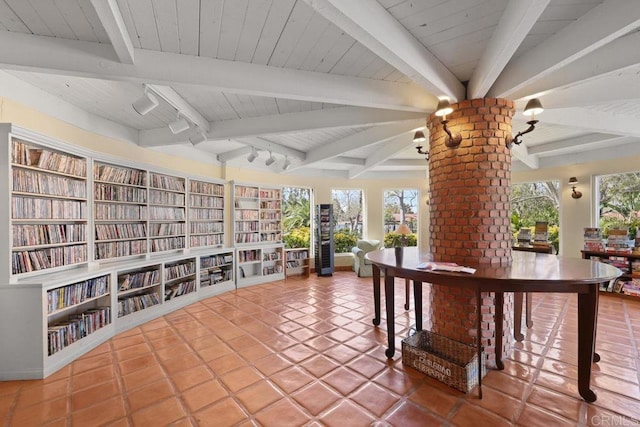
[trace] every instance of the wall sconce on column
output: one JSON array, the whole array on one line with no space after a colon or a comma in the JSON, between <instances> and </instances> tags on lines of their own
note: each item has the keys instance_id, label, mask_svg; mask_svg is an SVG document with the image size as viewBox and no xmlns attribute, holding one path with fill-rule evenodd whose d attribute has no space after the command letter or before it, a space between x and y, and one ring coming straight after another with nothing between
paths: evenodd
<instances>
[{"instance_id":1,"label":"wall sconce on column","mask_svg":"<svg viewBox=\"0 0 640 427\"><path fill-rule=\"evenodd\" d=\"M416 131L413 138L413 142L417 144L415 148L416 148L418 153L421 154L425 155L425 160L429 161L429 154L428 150L424 151L423 150L422 141L423 143L426 139L423 131L418 130L420 131Z\"/></svg>"},{"instance_id":2,"label":"wall sconce on column","mask_svg":"<svg viewBox=\"0 0 640 427\"><path fill-rule=\"evenodd\" d=\"M452 134L447 126L448 122L446 119L446 115L452 113L453 109L447 99L440 99L435 112L435 116L442 117L441 124L443 125L443 129L449 137L445 141L445 145L448 147L454 147L458 146L461 142L462 138L460 134Z\"/></svg>"},{"instance_id":3,"label":"wall sconce on column","mask_svg":"<svg viewBox=\"0 0 640 427\"><path fill-rule=\"evenodd\" d=\"M577 178L575 177L570 177L568 184L572 186L572 195L571 193L572 198L577 199L578 199L582 197L582 193L580 191L576 191L576 186L579 182Z\"/></svg>"},{"instance_id":4,"label":"wall sconce on column","mask_svg":"<svg viewBox=\"0 0 640 427\"><path fill-rule=\"evenodd\" d=\"M539 122L535 118L535 114L541 114L544 110L539 99L535 98L531 98L527 103L523 112L523 115L527 116L531 116L531 120L527 121L529 127L523 131L517 133L515 137L511 139L507 138L507 146L510 148L512 144L518 145L522 143L520 137L531 132L535 129L535 125Z\"/></svg>"}]
</instances>

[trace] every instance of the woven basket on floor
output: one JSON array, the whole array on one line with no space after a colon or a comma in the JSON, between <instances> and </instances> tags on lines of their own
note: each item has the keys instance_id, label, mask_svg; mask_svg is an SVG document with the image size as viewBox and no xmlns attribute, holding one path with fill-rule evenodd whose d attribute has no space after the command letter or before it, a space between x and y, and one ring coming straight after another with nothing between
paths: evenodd
<instances>
[{"instance_id":1,"label":"woven basket on floor","mask_svg":"<svg viewBox=\"0 0 640 427\"><path fill-rule=\"evenodd\" d=\"M429 331L422 330L402 340L402 363L434 378L456 389L466 393L470 392L478 383L477 352L475 347L448 338ZM486 369L483 363L482 375L486 375Z\"/></svg>"}]
</instances>

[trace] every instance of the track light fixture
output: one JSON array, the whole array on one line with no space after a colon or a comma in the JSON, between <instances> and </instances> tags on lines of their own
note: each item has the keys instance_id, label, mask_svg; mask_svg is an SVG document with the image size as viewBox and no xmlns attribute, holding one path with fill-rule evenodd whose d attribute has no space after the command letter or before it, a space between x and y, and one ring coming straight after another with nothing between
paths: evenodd
<instances>
[{"instance_id":1,"label":"track light fixture","mask_svg":"<svg viewBox=\"0 0 640 427\"><path fill-rule=\"evenodd\" d=\"M536 114L541 114L544 110L539 99L537 98L531 98L527 103L523 112L523 115L527 116L531 116L531 120L527 121L529 127L525 130L516 134L516 135L512 140L507 139L507 145L509 148L513 144L519 145L522 141L520 137L528 133L532 132L535 128L535 126L539 121L534 119Z\"/></svg>"},{"instance_id":2,"label":"track light fixture","mask_svg":"<svg viewBox=\"0 0 640 427\"><path fill-rule=\"evenodd\" d=\"M275 161L275 158L273 156L271 151L269 151L269 158L265 161L265 165L267 166L271 166Z\"/></svg>"},{"instance_id":3,"label":"track light fixture","mask_svg":"<svg viewBox=\"0 0 640 427\"><path fill-rule=\"evenodd\" d=\"M445 145L448 147L454 147L458 146L461 142L462 138L460 134L452 134L447 126L448 122L446 119L446 116L454 111L449 102L448 99L440 99L435 112L435 116L442 117L441 124L443 125L443 129L448 136L448 137L445 141Z\"/></svg>"},{"instance_id":4,"label":"track light fixture","mask_svg":"<svg viewBox=\"0 0 640 427\"><path fill-rule=\"evenodd\" d=\"M176 120L170 123L169 122L169 127L173 134L177 134L185 131L189 129L190 128L190 124L189 123L185 118L181 116L179 112L178 112Z\"/></svg>"},{"instance_id":5,"label":"track light fixture","mask_svg":"<svg viewBox=\"0 0 640 427\"><path fill-rule=\"evenodd\" d=\"M247 158L248 162L252 163L258 156L257 149L256 151L255 147L251 147L251 152L248 156Z\"/></svg>"},{"instance_id":6,"label":"track light fixture","mask_svg":"<svg viewBox=\"0 0 640 427\"><path fill-rule=\"evenodd\" d=\"M144 93L142 97L133 102L132 107L138 114L143 115L147 114L159 105L159 102L155 95L149 92L145 84L144 89Z\"/></svg>"},{"instance_id":7,"label":"track light fixture","mask_svg":"<svg viewBox=\"0 0 640 427\"><path fill-rule=\"evenodd\" d=\"M290 166L291 163L286 154L285 156L285 160L283 166L283 170L287 170Z\"/></svg>"},{"instance_id":8,"label":"track light fixture","mask_svg":"<svg viewBox=\"0 0 640 427\"><path fill-rule=\"evenodd\" d=\"M206 141L207 139L206 135L201 131L198 131L198 132L188 138L191 144L195 146L196 145Z\"/></svg>"}]
</instances>

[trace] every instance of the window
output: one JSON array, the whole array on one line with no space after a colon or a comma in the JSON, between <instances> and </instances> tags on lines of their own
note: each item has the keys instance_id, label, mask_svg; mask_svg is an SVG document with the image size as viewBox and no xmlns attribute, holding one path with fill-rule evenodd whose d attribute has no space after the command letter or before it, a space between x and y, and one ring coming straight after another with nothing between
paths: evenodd
<instances>
[{"instance_id":1,"label":"window","mask_svg":"<svg viewBox=\"0 0 640 427\"><path fill-rule=\"evenodd\" d=\"M361 239L363 234L363 194L362 190L354 189L344 189L336 190L332 190L334 226L334 241L335 253L348 253L356 244L357 240Z\"/></svg>"},{"instance_id":2,"label":"window","mask_svg":"<svg viewBox=\"0 0 640 427\"><path fill-rule=\"evenodd\" d=\"M511 227L514 234L514 239L519 230L523 228L530 228L533 237L535 224L538 221L548 222L548 237L557 254L559 247L559 180L551 180L553 181L536 182L517 184L513 184L511 188Z\"/></svg>"},{"instance_id":3,"label":"window","mask_svg":"<svg viewBox=\"0 0 640 427\"><path fill-rule=\"evenodd\" d=\"M598 225L606 236L608 230L615 227L628 227L630 238L635 238L640 220L639 216L640 210L640 172L600 176L596 177L596 192L598 211L597 215L598 219Z\"/></svg>"},{"instance_id":4,"label":"window","mask_svg":"<svg viewBox=\"0 0 640 427\"><path fill-rule=\"evenodd\" d=\"M383 195L384 225L384 246L387 247L393 246L394 232L399 224L405 223L414 234L408 237L408 246L417 246L418 209L419 193L418 189L395 189L385 191Z\"/></svg>"},{"instance_id":5,"label":"window","mask_svg":"<svg viewBox=\"0 0 640 427\"><path fill-rule=\"evenodd\" d=\"M283 225L283 238L286 248L311 248L310 242L311 205L311 189L300 187L283 187L282 191L283 205L282 203Z\"/></svg>"}]
</instances>

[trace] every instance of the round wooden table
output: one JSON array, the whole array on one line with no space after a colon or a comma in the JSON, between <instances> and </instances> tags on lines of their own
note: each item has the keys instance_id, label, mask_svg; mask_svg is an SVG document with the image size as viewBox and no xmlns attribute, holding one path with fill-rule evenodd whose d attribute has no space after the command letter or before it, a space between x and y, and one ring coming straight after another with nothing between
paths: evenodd
<instances>
[{"instance_id":1,"label":"round wooden table","mask_svg":"<svg viewBox=\"0 0 640 427\"><path fill-rule=\"evenodd\" d=\"M401 264L397 264L393 248L369 252L366 256L374 265L373 279L375 312L374 325L380 325L380 273L384 271L388 340L387 357L392 358L395 352L394 297L394 277L413 279L416 315L416 330L422 330L422 283L435 283L439 285L470 288L476 291L477 313L481 313L481 292L496 292L496 312L494 316L496 336L496 364L499 370L503 368L502 358L503 292L553 292L578 294L578 387L580 395L588 402L596 401L596 395L590 388L591 364L600 360L594 349L596 332L599 286L621 275L621 270L600 262L574 258L566 258L545 254L512 251L512 262L510 266L466 265L477 269L474 274L418 269L418 264L432 261L431 253L422 253L415 247L406 247ZM478 344L478 372L481 372L482 350ZM480 319L478 315L477 325L478 337L482 336ZM482 397L481 378L479 378L479 393Z\"/></svg>"}]
</instances>

